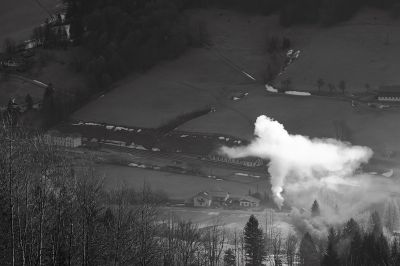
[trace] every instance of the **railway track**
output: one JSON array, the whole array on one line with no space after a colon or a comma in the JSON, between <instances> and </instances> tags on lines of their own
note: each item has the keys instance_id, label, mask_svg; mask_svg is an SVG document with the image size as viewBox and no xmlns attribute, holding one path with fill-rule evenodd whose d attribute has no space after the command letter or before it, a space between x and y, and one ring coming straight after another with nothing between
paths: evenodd
<instances>
[{"instance_id":1,"label":"railway track","mask_svg":"<svg viewBox=\"0 0 400 266\"><path fill-rule=\"evenodd\" d=\"M153 151L136 149L106 144L100 144L102 149L106 150L119 151L127 153L134 156L141 157L149 159L163 159L173 161L183 162L190 163L197 163L201 162L209 167L213 167L229 169L240 171L250 172L260 174L265 174L266 170L265 166L249 167L229 163L213 161L201 156L192 155L188 154L180 153L173 153L158 151Z\"/></svg>"}]
</instances>

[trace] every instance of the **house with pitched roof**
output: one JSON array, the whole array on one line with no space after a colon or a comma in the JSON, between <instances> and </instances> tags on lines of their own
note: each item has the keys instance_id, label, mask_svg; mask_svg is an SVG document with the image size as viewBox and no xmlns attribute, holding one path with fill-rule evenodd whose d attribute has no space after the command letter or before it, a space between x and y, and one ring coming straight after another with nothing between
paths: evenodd
<instances>
[{"instance_id":1,"label":"house with pitched roof","mask_svg":"<svg viewBox=\"0 0 400 266\"><path fill-rule=\"evenodd\" d=\"M229 198L229 194L228 192L220 191L203 191L196 194L193 198L193 203L194 207L212 207L210 206L219 207L224 206Z\"/></svg>"}]
</instances>

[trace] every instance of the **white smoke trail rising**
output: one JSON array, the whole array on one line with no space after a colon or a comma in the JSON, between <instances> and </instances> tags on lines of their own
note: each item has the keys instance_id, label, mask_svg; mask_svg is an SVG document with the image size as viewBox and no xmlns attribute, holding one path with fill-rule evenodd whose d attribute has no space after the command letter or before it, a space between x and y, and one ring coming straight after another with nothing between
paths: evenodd
<instances>
[{"instance_id":1,"label":"white smoke trail rising","mask_svg":"<svg viewBox=\"0 0 400 266\"><path fill-rule=\"evenodd\" d=\"M287 132L282 124L266 116L259 116L255 123L254 139L249 145L230 148L231 147L222 147L220 152L232 158L237 158L251 156L267 159L270 161L268 171L271 177L272 190L276 204L280 207L282 206L284 199L282 195L285 185L313 183L325 184L331 181L338 182L346 182L346 179L340 178L326 178L332 176L344 177L353 173L362 163L366 163L371 157L373 153L369 147L353 146L348 143L342 142L332 139L310 139L309 137L300 135L292 135Z\"/></svg>"}]
</instances>

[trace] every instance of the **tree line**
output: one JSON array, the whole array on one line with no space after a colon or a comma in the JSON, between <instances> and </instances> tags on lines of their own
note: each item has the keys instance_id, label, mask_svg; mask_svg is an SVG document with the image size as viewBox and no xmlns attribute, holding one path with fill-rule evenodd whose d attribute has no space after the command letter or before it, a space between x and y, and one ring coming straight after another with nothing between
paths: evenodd
<instances>
[{"instance_id":1,"label":"tree line","mask_svg":"<svg viewBox=\"0 0 400 266\"><path fill-rule=\"evenodd\" d=\"M400 2L397 0L249 0L245 1L237 0L198 0L196 1L186 1L191 2L191 6L202 7L206 7L215 6L225 8L232 8L241 11L266 15L273 13L278 13L280 18L280 24L284 26L288 26L305 23L319 23L328 26L350 19L358 10L364 7L373 7L386 10L394 17L398 17L400 13Z\"/></svg>"},{"instance_id":2,"label":"tree line","mask_svg":"<svg viewBox=\"0 0 400 266\"><path fill-rule=\"evenodd\" d=\"M158 207L165 199L165 195L151 190L147 185L140 191L128 189L105 190L99 177L93 169L73 164L71 154L46 142L40 134L4 122L0 130L0 236L0 260L2 265L194 265L216 265L216 261L220 260L225 241L225 232L219 224L201 230L195 223L179 221L161 212Z\"/></svg>"},{"instance_id":3,"label":"tree line","mask_svg":"<svg viewBox=\"0 0 400 266\"><path fill-rule=\"evenodd\" d=\"M305 232L299 246L299 254L298 261L300 265L315 266L319 265L326 266L351 265L357 266L398 265L400 262L400 255L399 238L392 235L394 229L393 224L398 222L399 216L391 212L387 213L383 222L380 215L376 210L371 212L368 223L364 226L359 224L353 217L343 224L329 228L327 238L323 239L313 238L309 232ZM321 215L321 211L318 202L314 201L311 210L311 215L315 218ZM390 231L385 233L386 229Z\"/></svg>"},{"instance_id":4,"label":"tree line","mask_svg":"<svg viewBox=\"0 0 400 266\"><path fill-rule=\"evenodd\" d=\"M144 71L161 60L176 58L190 46L202 46L207 40L207 34L205 24L200 21L194 21L184 14L185 6L184 1L176 0L171 1L166 0L150 1L141 0L129 1L125 0L109 1L79 0L64 0L67 7L66 20L71 25L70 30L72 40L86 50L83 56L77 56L72 64L75 70L83 72L87 76L90 87L102 90L107 88L112 82L121 78L130 71Z\"/></svg>"}]
</instances>

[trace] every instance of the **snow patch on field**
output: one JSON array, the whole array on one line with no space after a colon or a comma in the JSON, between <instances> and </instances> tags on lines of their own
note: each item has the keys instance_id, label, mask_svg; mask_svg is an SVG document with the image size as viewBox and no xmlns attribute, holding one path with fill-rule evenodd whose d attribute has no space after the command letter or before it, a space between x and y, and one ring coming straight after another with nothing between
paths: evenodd
<instances>
[{"instance_id":1,"label":"snow patch on field","mask_svg":"<svg viewBox=\"0 0 400 266\"><path fill-rule=\"evenodd\" d=\"M103 126L101 124L92 122L87 122L85 123L84 124L84 125L89 126Z\"/></svg>"},{"instance_id":2,"label":"snow patch on field","mask_svg":"<svg viewBox=\"0 0 400 266\"><path fill-rule=\"evenodd\" d=\"M147 150L146 148L141 145L136 145L136 144L132 142L129 146L127 146L125 147L141 150Z\"/></svg>"},{"instance_id":3,"label":"snow patch on field","mask_svg":"<svg viewBox=\"0 0 400 266\"><path fill-rule=\"evenodd\" d=\"M393 169L390 169L390 170L382 174L382 176L390 178L388 177L392 177L394 172Z\"/></svg>"},{"instance_id":4,"label":"snow patch on field","mask_svg":"<svg viewBox=\"0 0 400 266\"><path fill-rule=\"evenodd\" d=\"M293 91L285 91L285 94L299 96L311 96L311 93L307 92Z\"/></svg>"},{"instance_id":5,"label":"snow patch on field","mask_svg":"<svg viewBox=\"0 0 400 266\"><path fill-rule=\"evenodd\" d=\"M142 150L148 150L146 148L141 145L137 145L135 148L135 149Z\"/></svg>"},{"instance_id":6,"label":"snow patch on field","mask_svg":"<svg viewBox=\"0 0 400 266\"><path fill-rule=\"evenodd\" d=\"M235 173L235 175L240 176L249 176L249 174L241 173Z\"/></svg>"},{"instance_id":7,"label":"snow patch on field","mask_svg":"<svg viewBox=\"0 0 400 266\"><path fill-rule=\"evenodd\" d=\"M143 164L131 163L129 163L128 166L133 167L141 168L144 169L149 168L149 167Z\"/></svg>"},{"instance_id":8,"label":"snow patch on field","mask_svg":"<svg viewBox=\"0 0 400 266\"><path fill-rule=\"evenodd\" d=\"M259 175L255 175L244 173L242 173L238 172L240 173L236 173L233 175L241 176L252 177L256 178L260 178L260 176Z\"/></svg>"},{"instance_id":9,"label":"snow patch on field","mask_svg":"<svg viewBox=\"0 0 400 266\"><path fill-rule=\"evenodd\" d=\"M130 129L123 127L117 126L116 128L115 126L115 131L119 131L124 130L122 131L127 131Z\"/></svg>"},{"instance_id":10,"label":"snow patch on field","mask_svg":"<svg viewBox=\"0 0 400 266\"><path fill-rule=\"evenodd\" d=\"M120 146L125 146L125 142L112 140L108 140L104 142L109 145Z\"/></svg>"},{"instance_id":11,"label":"snow patch on field","mask_svg":"<svg viewBox=\"0 0 400 266\"><path fill-rule=\"evenodd\" d=\"M278 93L278 90L267 84L266 83L265 87L268 92L274 93Z\"/></svg>"}]
</instances>

